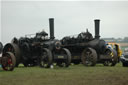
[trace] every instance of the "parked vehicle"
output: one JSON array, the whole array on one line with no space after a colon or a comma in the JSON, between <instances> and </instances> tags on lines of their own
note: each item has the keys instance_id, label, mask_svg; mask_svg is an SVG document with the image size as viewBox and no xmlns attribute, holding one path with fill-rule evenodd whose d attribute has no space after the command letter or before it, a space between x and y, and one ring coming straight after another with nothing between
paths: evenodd
<instances>
[{"instance_id":1,"label":"parked vehicle","mask_svg":"<svg viewBox=\"0 0 128 85\"><path fill-rule=\"evenodd\" d=\"M121 59L122 65L122 66L127 67L128 67L128 48L125 48L124 52L120 59Z\"/></svg>"},{"instance_id":2,"label":"parked vehicle","mask_svg":"<svg viewBox=\"0 0 128 85\"><path fill-rule=\"evenodd\" d=\"M122 52L120 44L112 42L110 42L107 44L112 46L110 47L115 50L117 54L118 58L118 63L120 60L121 55L122 57Z\"/></svg>"},{"instance_id":3,"label":"parked vehicle","mask_svg":"<svg viewBox=\"0 0 128 85\"><path fill-rule=\"evenodd\" d=\"M27 37L32 35L27 35L24 37L18 38L20 39L14 38L11 43L8 43L4 46L3 51L4 53L8 52L12 52L16 57L16 66L18 67L19 64L22 63L25 65L23 66L34 66L39 65L40 67L44 67L48 68L54 63L58 64L57 65L62 67L63 66L68 67L70 65L71 59L71 54L69 50L61 46L61 42L57 39L55 39L54 34L54 19L52 18L49 19L50 33L50 38L48 38L48 33L47 33L44 31L39 32L35 34L34 33L34 37Z\"/></svg>"},{"instance_id":4,"label":"parked vehicle","mask_svg":"<svg viewBox=\"0 0 128 85\"><path fill-rule=\"evenodd\" d=\"M72 63L77 64L81 63L81 62L86 66L95 66L97 62L98 63L102 63L106 66L115 66L117 62L118 59L117 54L115 50L116 49L113 49L107 48L106 42L104 40L100 39L99 30L100 24L100 20L95 20L95 35L94 39L92 35L88 30L85 32L80 33L76 36L66 36L61 40L63 47L69 49L72 55Z\"/></svg>"},{"instance_id":5,"label":"parked vehicle","mask_svg":"<svg viewBox=\"0 0 128 85\"><path fill-rule=\"evenodd\" d=\"M4 70L9 71L13 71L15 66L16 60L14 55L12 54L14 53L8 52L2 53L3 46L1 42L0 43L0 52L1 50L0 55L0 65L3 69Z\"/></svg>"}]
</instances>

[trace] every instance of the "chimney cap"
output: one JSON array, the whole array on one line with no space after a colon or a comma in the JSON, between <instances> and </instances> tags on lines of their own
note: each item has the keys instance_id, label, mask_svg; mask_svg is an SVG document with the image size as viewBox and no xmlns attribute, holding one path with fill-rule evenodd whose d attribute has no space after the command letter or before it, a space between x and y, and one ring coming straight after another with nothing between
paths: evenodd
<instances>
[{"instance_id":1,"label":"chimney cap","mask_svg":"<svg viewBox=\"0 0 128 85\"><path fill-rule=\"evenodd\" d=\"M96 19L93 21L100 21L100 19Z\"/></svg>"},{"instance_id":2,"label":"chimney cap","mask_svg":"<svg viewBox=\"0 0 128 85\"><path fill-rule=\"evenodd\" d=\"M53 18L48 18L51 19L55 19Z\"/></svg>"}]
</instances>

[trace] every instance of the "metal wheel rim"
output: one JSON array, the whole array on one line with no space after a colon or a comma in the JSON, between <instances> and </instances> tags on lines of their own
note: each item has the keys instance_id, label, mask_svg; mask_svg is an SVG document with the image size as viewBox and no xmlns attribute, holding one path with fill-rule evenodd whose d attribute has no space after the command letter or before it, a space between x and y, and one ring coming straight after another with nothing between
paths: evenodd
<instances>
[{"instance_id":1,"label":"metal wheel rim","mask_svg":"<svg viewBox=\"0 0 128 85\"><path fill-rule=\"evenodd\" d=\"M3 69L7 71L11 69L12 69L13 63L12 64L12 60L10 56L11 55L7 55L2 58L7 60L2 61L3 65L2 63L3 66Z\"/></svg>"}]
</instances>

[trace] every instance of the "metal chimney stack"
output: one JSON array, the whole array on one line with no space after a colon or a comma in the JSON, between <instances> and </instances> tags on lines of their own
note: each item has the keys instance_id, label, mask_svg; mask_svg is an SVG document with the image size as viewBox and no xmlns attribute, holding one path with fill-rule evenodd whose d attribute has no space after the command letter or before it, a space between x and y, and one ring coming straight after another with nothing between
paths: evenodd
<instances>
[{"instance_id":1,"label":"metal chimney stack","mask_svg":"<svg viewBox=\"0 0 128 85\"><path fill-rule=\"evenodd\" d=\"M97 19L95 21L94 19L95 25L95 38L98 39L100 38L100 34L99 36L100 30L100 21L101 20Z\"/></svg>"},{"instance_id":2,"label":"metal chimney stack","mask_svg":"<svg viewBox=\"0 0 128 85\"><path fill-rule=\"evenodd\" d=\"M54 35L54 18L49 18L49 22L50 32L50 39L54 39L55 38Z\"/></svg>"}]
</instances>

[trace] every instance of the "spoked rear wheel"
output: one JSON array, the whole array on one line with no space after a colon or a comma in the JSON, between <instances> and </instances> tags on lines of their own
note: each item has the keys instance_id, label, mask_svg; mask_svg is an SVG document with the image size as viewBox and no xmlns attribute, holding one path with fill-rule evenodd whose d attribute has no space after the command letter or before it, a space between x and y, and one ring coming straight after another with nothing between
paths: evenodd
<instances>
[{"instance_id":1,"label":"spoked rear wheel","mask_svg":"<svg viewBox=\"0 0 128 85\"><path fill-rule=\"evenodd\" d=\"M52 66L52 61L53 57L52 59L52 54L50 50L46 48L44 48L43 51L43 53L41 57L40 56L39 65L40 67L49 68L50 68L51 64Z\"/></svg>"},{"instance_id":2,"label":"spoked rear wheel","mask_svg":"<svg viewBox=\"0 0 128 85\"><path fill-rule=\"evenodd\" d=\"M6 52L8 53L4 53L2 56L2 68L7 71L13 71L14 67L15 67L16 61L14 54L10 52Z\"/></svg>"},{"instance_id":3,"label":"spoked rear wheel","mask_svg":"<svg viewBox=\"0 0 128 85\"><path fill-rule=\"evenodd\" d=\"M81 59L83 64L86 66L95 66L97 61L97 55L96 51L92 48L87 48L89 49L85 49L82 53Z\"/></svg>"}]
</instances>

